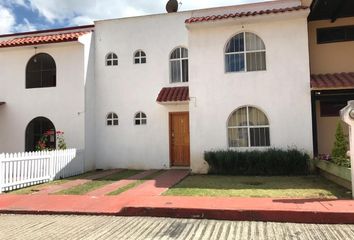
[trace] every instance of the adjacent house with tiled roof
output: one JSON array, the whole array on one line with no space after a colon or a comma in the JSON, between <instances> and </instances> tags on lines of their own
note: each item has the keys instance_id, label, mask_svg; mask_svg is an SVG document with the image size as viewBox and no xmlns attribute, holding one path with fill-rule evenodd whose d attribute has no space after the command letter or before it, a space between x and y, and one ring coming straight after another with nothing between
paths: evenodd
<instances>
[{"instance_id":1,"label":"adjacent house with tiled roof","mask_svg":"<svg viewBox=\"0 0 354 240\"><path fill-rule=\"evenodd\" d=\"M35 149L37 141L44 132L54 129L64 131L68 146L83 150L85 154L85 169L134 168L139 169L185 167L199 173L207 171L207 165L203 158L204 151L212 149L236 149L241 150L296 147L311 154L326 153L327 148L321 148L321 131L327 131L323 124L328 119L315 113L323 104L320 95L329 94L336 100L335 93L348 99L352 96L354 68L329 69L325 62L331 57L325 55L326 48L317 49L313 41L318 26L331 25L327 20L317 22L319 7L304 0L282 0L259 3L127 18L96 21L94 26L88 26L0 36L0 152L31 151ZM56 139L54 135L50 139L50 146L54 148ZM347 57L344 52L336 63ZM348 24L349 18L342 23Z\"/></svg>"},{"instance_id":2,"label":"adjacent house with tiled roof","mask_svg":"<svg viewBox=\"0 0 354 240\"><path fill-rule=\"evenodd\" d=\"M339 1L321 0L314 0L311 5L311 12L308 18L309 40L309 48L311 80L313 120L314 154L330 154L334 144L336 125L340 121L339 110L346 106L348 100L354 100L354 1L338 0ZM346 124L342 124L347 136L349 133Z\"/></svg>"}]
</instances>

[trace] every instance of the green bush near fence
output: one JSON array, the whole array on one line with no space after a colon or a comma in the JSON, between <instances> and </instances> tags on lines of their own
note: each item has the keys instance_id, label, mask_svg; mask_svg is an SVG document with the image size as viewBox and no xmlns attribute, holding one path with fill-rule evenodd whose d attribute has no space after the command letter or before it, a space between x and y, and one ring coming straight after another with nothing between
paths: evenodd
<instances>
[{"instance_id":1,"label":"green bush near fence","mask_svg":"<svg viewBox=\"0 0 354 240\"><path fill-rule=\"evenodd\" d=\"M256 150L252 151L238 151L230 150L208 151L204 153L204 158L209 165L209 173L212 174L233 175L248 176L279 176L302 175L307 175L310 170L309 166L310 158L308 154L295 149L282 150L280 149L270 149L263 151Z\"/></svg>"}]
</instances>

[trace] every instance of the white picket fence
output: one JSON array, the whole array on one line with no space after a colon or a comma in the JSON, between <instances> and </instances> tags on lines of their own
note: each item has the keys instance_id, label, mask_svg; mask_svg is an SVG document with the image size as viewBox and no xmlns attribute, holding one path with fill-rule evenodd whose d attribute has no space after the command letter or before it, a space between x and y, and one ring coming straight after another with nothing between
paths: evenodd
<instances>
[{"instance_id":1,"label":"white picket fence","mask_svg":"<svg viewBox=\"0 0 354 240\"><path fill-rule=\"evenodd\" d=\"M83 151L78 151L75 149L68 149L66 150L45 151L39 152L29 152L6 154L0 154L0 193L6 191L22 188L57 179L65 178L81 174L84 172L84 156Z\"/></svg>"}]
</instances>

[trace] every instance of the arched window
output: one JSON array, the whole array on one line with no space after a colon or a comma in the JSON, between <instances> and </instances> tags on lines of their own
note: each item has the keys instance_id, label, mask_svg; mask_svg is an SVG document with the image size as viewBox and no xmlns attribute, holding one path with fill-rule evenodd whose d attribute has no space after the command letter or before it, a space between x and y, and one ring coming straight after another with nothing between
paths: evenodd
<instances>
[{"instance_id":1,"label":"arched window","mask_svg":"<svg viewBox=\"0 0 354 240\"><path fill-rule=\"evenodd\" d=\"M28 62L26 68L26 89L32 88L56 87L56 64L53 58L48 54L44 53L40 53L33 56Z\"/></svg>"},{"instance_id":2,"label":"arched window","mask_svg":"<svg viewBox=\"0 0 354 240\"><path fill-rule=\"evenodd\" d=\"M106 66L117 66L118 64L118 58L117 54L113 53L108 53L106 56Z\"/></svg>"},{"instance_id":3,"label":"arched window","mask_svg":"<svg viewBox=\"0 0 354 240\"><path fill-rule=\"evenodd\" d=\"M106 118L106 122L107 126L115 126L119 125L119 121L118 116L116 113L110 112L111 113L107 114Z\"/></svg>"},{"instance_id":4,"label":"arched window","mask_svg":"<svg viewBox=\"0 0 354 240\"><path fill-rule=\"evenodd\" d=\"M269 122L267 116L260 110L254 107L249 106L245 106L234 111L231 115L228 121L228 137L229 147L265 147L270 146L270 131Z\"/></svg>"},{"instance_id":5,"label":"arched window","mask_svg":"<svg viewBox=\"0 0 354 240\"><path fill-rule=\"evenodd\" d=\"M145 64L146 62L146 55L144 51L140 50L139 50L135 52L134 57L134 64Z\"/></svg>"},{"instance_id":6,"label":"arched window","mask_svg":"<svg viewBox=\"0 0 354 240\"><path fill-rule=\"evenodd\" d=\"M142 112L137 112L139 113L136 113L134 121L135 123L135 125L146 125L147 123L147 118L146 114Z\"/></svg>"},{"instance_id":7,"label":"arched window","mask_svg":"<svg viewBox=\"0 0 354 240\"><path fill-rule=\"evenodd\" d=\"M261 38L256 35L252 33L247 32L243 32L236 35L229 41L226 47L225 52L225 71L230 72L257 71L266 70L266 52L264 43Z\"/></svg>"},{"instance_id":8,"label":"arched window","mask_svg":"<svg viewBox=\"0 0 354 240\"><path fill-rule=\"evenodd\" d=\"M188 74L188 49L180 47L174 50L171 54L170 59L170 79L172 83L181 82L188 82L189 79Z\"/></svg>"},{"instance_id":9,"label":"arched window","mask_svg":"<svg viewBox=\"0 0 354 240\"><path fill-rule=\"evenodd\" d=\"M40 139L45 133L49 132L52 134L49 134L46 148L55 149L56 147L56 132L54 124L48 119L44 117L38 117L36 118L35 118L27 125L25 137L25 151L35 151L37 146Z\"/></svg>"}]
</instances>

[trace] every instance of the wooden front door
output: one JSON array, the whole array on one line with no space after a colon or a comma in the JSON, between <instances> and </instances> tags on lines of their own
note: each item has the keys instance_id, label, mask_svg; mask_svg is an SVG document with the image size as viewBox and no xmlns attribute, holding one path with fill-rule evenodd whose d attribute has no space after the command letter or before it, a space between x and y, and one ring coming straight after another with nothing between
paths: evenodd
<instances>
[{"instance_id":1,"label":"wooden front door","mask_svg":"<svg viewBox=\"0 0 354 240\"><path fill-rule=\"evenodd\" d=\"M170 113L170 152L171 166L186 167L190 167L190 144L189 121L189 112L179 112L177 113Z\"/></svg>"}]
</instances>

